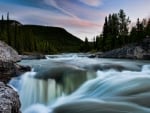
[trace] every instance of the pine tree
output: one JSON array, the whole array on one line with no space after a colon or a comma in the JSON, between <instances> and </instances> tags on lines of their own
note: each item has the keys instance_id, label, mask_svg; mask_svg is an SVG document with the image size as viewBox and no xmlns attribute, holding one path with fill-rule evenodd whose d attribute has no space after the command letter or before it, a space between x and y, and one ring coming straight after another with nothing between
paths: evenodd
<instances>
[{"instance_id":1,"label":"pine tree","mask_svg":"<svg viewBox=\"0 0 150 113\"><path fill-rule=\"evenodd\" d=\"M90 48L89 42L87 37L85 37L84 47L84 51L87 52L91 49Z\"/></svg>"},{"instance_id":2,"label":"pine tree","mask_svg":"<svg viewBox=\"0 0 150 113\"><path fill-rule=\"evenodd\" d=\"M136 25L137 29L137 41L141 41L144 37L144 26L142 22L141 23L138 17Z\"/></svg>"},{"instance_id":3,"label":"pine tree","mask_svg":"<svg viewBox=\"0 0 150 113\"><path fill-rule=\"evenodd\" d=\"M2 14L2 16L0 26L0 36L4 31L4 18Z\"/></svg>"},{"instance_id":4,"label":"pine tree","mask_svg":"<svg viewBox=\"0 0 150 113\"><path fill-rule=\"evenodd\" d=\"M10 26L9 15L9 11L7 14L7 41L9 45L11 45L10 32Z\"/></svg>"},{"instance_id":5,"label":"pine tree","mask_svg":"<svg viewBox=\"0 0 150 113\"><path fill-rule=\"evenodd\" d=\"M119 22L117 14L113 14L112 17L112 30L111 37L112 35L111 44L111 48L116 48L117 44L116 46L117 40L117 38L119 34L119 25L118 27L119 23Z\"/></svg>"},{"instance_id":6,"label":"pine tree","mask_svg":"<svg viewBox=\"0 0 150 113\"><path fill-rule=\"evenodd\" d=\"M15 23L14 28L14 48L17 48L17 25L15 21L14 25Z\"/></svg>"},{"instance_id":7,"label":"pine tree","mask_svg":"<svg viewBox=\"0 0 150 113\"><path fill-rule=\"evenodd\" d=\"M136 42L138 36L137 35L137 31L136 27L132 27L130 34L129 41L130 43L135 42Z\"/></svg>"},{"instance_id":8,"label":"pine tree","mask_svg":"<svg viewBox=\"0 0 150 113\"><path fill-rule=\"evenodd\" d=\"M102 43L102 51L105 51L106 49L105 45L106 47L106 41L108 37L108 32L109 34L108 29L109 29L108 24L108 20L106 15L105 20L103 28L103 32Z\"/></svg>"},{"instance_id":9,"label":"pine tree","mask_svg":"<svg viewBox=\"0 0 150 113\"><path fill-rule=\"evenodd\" d=\"M124 11L124 10L121 9L118 14L119 20L119 35L122 41L123 46L124 45L128 42L126 42L127 40L126 39L128 35L128 25L130 24L130 20L128 16L127 18L126 15Z\"/></svg>"},{"instance_id":10,"label":"pine tree","mask_svg":"<svg viewBox=\"0 0 150 113\"><path fill-rule=\"evenodd\" d=\"M97 38L93 37L93 49L96 50L96 39Z\"/></svg>"},{"instance_id":11,"label":"pine tree","mask_svg":"<svg viewBox=\"0 0 150 113\"><path fill-rule=\"evenodd\" d=\"M101 52L103 47L101 47L105 45L101 45L104 43L102 43L103 37L102 33L100 36L96 36L96 50L99 50L97 51L101 50Z\"/></svg>"},{"instance_id":12,"label":"pine tree","mask_svg":"<svg viewBox=\"0 0 150 113\"><path fill-rule=\"evenodd\" d=\"M146 37L150 37L150 18L147 23L146 27L145 31L146 29Z\"/></svg>"}]
</instances>

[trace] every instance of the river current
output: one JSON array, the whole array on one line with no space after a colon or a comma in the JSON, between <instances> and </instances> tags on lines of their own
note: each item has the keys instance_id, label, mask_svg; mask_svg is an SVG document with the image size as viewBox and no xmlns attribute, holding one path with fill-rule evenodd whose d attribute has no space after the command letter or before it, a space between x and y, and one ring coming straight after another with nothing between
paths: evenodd
<instances>
[{"instance_id":1,"label":"river current","mask_svg":"<svg viewBox=\"0 0 150 113\"><path fill-rule=\"evenodd\" d=\"M62 54L58 55L47 55L46 58L48 59L38 60L24 60L19 63L25 65L29 65L33 68L31 72L27 72L20 76L12 79L9 84L17 90L19 94L22 106L20 110L24 113L150 113L150 61L138 60L109 59L97 58L89 58L83 54Z\"/></svg>"}]
</instances>

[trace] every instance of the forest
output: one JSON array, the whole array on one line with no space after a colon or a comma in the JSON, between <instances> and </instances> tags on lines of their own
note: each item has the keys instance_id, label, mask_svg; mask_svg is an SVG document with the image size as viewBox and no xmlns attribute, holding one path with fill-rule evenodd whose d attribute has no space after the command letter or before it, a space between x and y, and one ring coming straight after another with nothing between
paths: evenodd
<instances>
[{"instance_id":1,"label":"forest","mask_svg":"<svg viewBox=\"0 0 150 113\"><path fill-rule=\"evenodd\" d=\"M13 47L21 54L29 52L41 53L46 54L54 54L64 52L93 52L101 51L103 52L118 48L120 48L128 44L134 43L135 42L139 42L145 38L150 36L150 19L143 19L141 20L138 18L134 26L133 24L130 20L130 19L122 9L117 13L109 14L109 15L105 17L105 21L103 27L102 33L101 34L94 37L92 42L89 42L87 37L86 37L84 42L78 38L69 33L64 29L62 28L45 26L33 25L23 25L19 22L18 21L9 19L9 13L7 14L7 18L8 19L4 20L3 14L0 21L0 40L2 40L9 44L9 45Z\"/></svg>"},{"instance_id":2,"label":"forest","mask_svg":"<svg viewBox=\"0 0 150 113\"><path fill-rule=\"evenodd\" d=\"M2 18L0 22L0 40L2 40L4 41L14 48L21 54L39 53L46 54L54 54L64 52L79 52L80 46L83 42L82 40L74 36L68 32L64 29L63 28L46 26L34 25L23 25L19 22L15 20L10 20L9 17L9 13L7 14L7 18L5 21L3 16L2 14Z\"/></svg>"},{"instance_id":3,"label":"forest","mask_svg":"<svg viewBox=\"0 0 150 113\"><path fill-rule=\"evenodd\" d=\"M82 50L85 51L103 51L103 52L111 50L118 48L120 48L126 45L133 43L138 43L142 41L145 38L150 36L150 18L148 19L143 19L141 20L138 18L134 26L130 19L125 13L124 10L120 9L119 13L117 13L109 14L109 15L105 17L105 21L103 27L102 33L99 35L93 38L93 42L91 43L89 42L87 36L85 39L83 47L82 45Z\"/></svg>"}]
</instances>

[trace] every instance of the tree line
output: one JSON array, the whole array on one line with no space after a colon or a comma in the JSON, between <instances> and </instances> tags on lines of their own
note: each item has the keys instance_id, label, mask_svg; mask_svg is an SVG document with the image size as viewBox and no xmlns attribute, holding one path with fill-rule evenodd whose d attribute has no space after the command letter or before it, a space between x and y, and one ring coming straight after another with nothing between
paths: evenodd
<instances>
[{"instance_id":1,"label":"tree line","mask_svg":"<svg viewBox=\"0 0 150 113\"><path fill-rule=\"evenodd\" d=\"M79 50L77 46L78 46L78 43L82 43L82 41L78 40L67 32L64 31L66 30L60 29L55 28L57 29L52 28L53 33L54 32L51 36L50 33L48 33L51 29L45 26L27 26L23 25L17 21L15 20L10 20L9 15L9 13L7 13L7 19L4 19L4 18L3 14L0 21L0 40L3 40L19 52L20 54L32 52L38 53L49 54L53 54L61 52L66 52L77 51ZM71 38L73 41L68 40ZM36 28L38 30L32 30ZM67 44L70 42L72 44ZM61 31L61 34L58 33Z\"/></svg>"},{"instance_id":2,"label":"tree line","mask_svg":"<svg viewBox=\"0 0 150 113\"><path fill-rule=\"evenodd\" d=\"M20 53L29 52L36 52L40 53L49 54L64 52L85 52L92 51L96 52L99 51L103 51L103 52L122 47L125 45L136 42L140 42L143 38L148 37L150 36L150 19L144 19L140 20L138 17L136 24L133 26L131 26L131 22L129 17L125 14L124 10L121 9L118 13L109 14L109 15L105 17L105 21L103 27L102 33L98 36L94 37L92 42L89 42L87 36L85 39L84 43L80 40L65 32L65 30L61 29L55 29L53 28L52 32L48 32L52 29L51 28L39 26L25 26L15 20L10 20L9 15L9 13L7 13L7 19L5 20L3 14L0 21L0 40L4 41L14 48ZM62 34L59 33L62 32Z\"/></svg>"},{"instance_id":3,"label":"tree line","mask_svg":"<svg viewBox=\"0 0 150 113\"><path fill-rule=\"evenodd\" d=\"M86 37L83 45L82 46L82 50L87 52L88 51L103 51L103 52L118 48L122 47L125 45L136 42L138 43L139 42L145 38L150 36L150 19L146 19L140 20L138 17L136 24L137 25L131 26L131 22L129 18L125 13L124 10L120 9L119 13L108 14L110 15L105 17L105 21L103 27L102 33L99 35L93 38L93 42L89 42L87 37Z\"/></svg>"},{"instance_id":4,"label":"tree line","mask_svg":"<svg viewBox=\"0 0 150 113\"><path fill-rule=\"evenodd\" d=\"M28 30L30 31L24 31L22 28L20 23L14 20L10 20L9 17L9 13L7 13L7 18L5 21L4 18L3 14L0 22L0 40L2 40L6 42L6 43L14 48L20 53L27 51L29 52L30 51L35 51L39 49L39 50L42 48L39 48L37 43L38 43L37 39L36 41L34 36L32 32L33 31Z\"/></svg>"}]
</instances>

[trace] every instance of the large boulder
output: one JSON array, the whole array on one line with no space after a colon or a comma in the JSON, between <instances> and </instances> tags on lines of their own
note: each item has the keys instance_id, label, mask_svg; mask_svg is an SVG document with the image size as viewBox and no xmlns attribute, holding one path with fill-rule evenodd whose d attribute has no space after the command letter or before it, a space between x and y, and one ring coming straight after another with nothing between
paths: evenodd
<instances>
[{"instance_id":1,"label":"large boulder","mask_svg":"<svg viewBox=\"0 0 150 113\"><path fill-rule=\"evenodd\" d=\"M109 58L120 58L135 59L143 59L150 60L150 37L146 38L142 41L143 42L131 44L129 45L124 46L126 47L121 48L106 52L100 55L98 55L98 57Z\"/></svg>"},{"instance_id":2,"label":"large boulder","mask_svg":"<svg viewBox=\"0 0 150 113\"><path fill-rule=\"evenodd\" d=\"M21 59L16 50L15 50L4 42L0 41L0 81L5 82L3 83L7 83L11 78L12 77L18 75L19 75L24 72L32 70L29 68L31 67L25 66L20 66L16 64L16 62L21 60Z\"/></svg>"},{"instance_id":3,"label":"large boulder","mask_svg":"<svg viewBox=\"0 0 150 113\"><path fill-rule=\"evenodd\" d=\"M16 75L16 69L14 63L9 61L1 61L0 59L0 81L5 82L3 83L7 83L11 78L12 77Z\"/></svg>"},{"instance_id":4,"label":"large boulder","mask_svg":"<svg viewBox=\"0 0 150 113\"><path fill-rule=\"evenodd\" d=\"M16 62L21 60L21 59L18 54L16 50L15 50L4 42L0 41L0 60L5 61L11 61Z\"/></svg>"},{"instance_id":5,"label":"large boulder","mask_svg":"<svg viewBox=\"0 0 150 113\"><path fill-rule=\"evenodd\" d=\"M19 97L16 91L13 90L13 89L1 82L0 83L0 113L20 113L20 109L21 105L20 102Z\"/></svg>"},{"instance_id":6,"label":"large boulder","mask_svg":"<svg viewBox=\"0 0 150 113\"><path fill-rule=\"evenodd\" d=\"M24 66L20 66L16 64L16 62L21 60L21 59L16 51L5 43L5 42L0 41L0 81L3 81L1 82L0 83L0 113L20 113L20 109L19 111L21 105L19 99L19 97L16 91L13 90L13 89L3 83L8 83L8 82L11 78L12 77L17 75L18 73L26 71L29 71L30 69L28 66L27 68Z\"/></svg>"}]
</instances>

